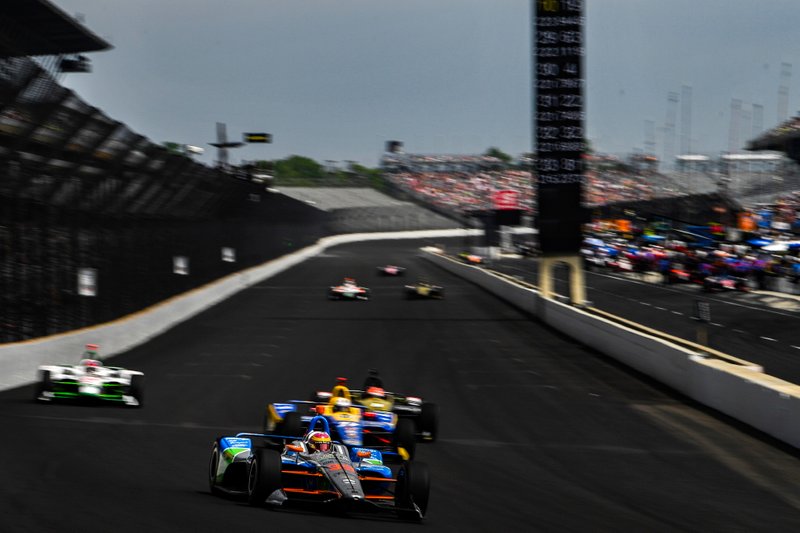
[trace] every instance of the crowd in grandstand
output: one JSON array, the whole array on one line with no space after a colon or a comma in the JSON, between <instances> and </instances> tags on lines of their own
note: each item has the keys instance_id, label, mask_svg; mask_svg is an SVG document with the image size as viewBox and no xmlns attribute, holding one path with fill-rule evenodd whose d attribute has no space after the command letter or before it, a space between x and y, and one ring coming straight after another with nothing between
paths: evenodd
<instances>
[{"instance_id":1,"label":"crowd in grandstand","mask_svg":"<svg viewBox=\"0 0 800 533\"><path fill-rule=\"evenodd\" d=\"M385 159L386 177L392 184L431 205L459 214L466 214L473 211L491 209L494 191L513 190L517 192L521 209L529 213L536 210L536 188L530 172L524 165L504 165L497 159L484 156L410 156L404 161L393 159L389 165ZM621 164L595 164L591 161L588 166L584 191L584 202L589 205L628 201L649 200L658 197L673 196L679 194L677 188L671 186L671 180L651 169L637 169Z\"/></svg>"}]
</instances>

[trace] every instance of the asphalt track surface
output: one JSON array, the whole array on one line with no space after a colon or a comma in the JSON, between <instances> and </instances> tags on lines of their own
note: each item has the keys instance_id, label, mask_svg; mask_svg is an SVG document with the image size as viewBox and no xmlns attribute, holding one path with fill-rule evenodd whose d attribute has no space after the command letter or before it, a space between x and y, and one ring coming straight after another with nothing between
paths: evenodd
<instances>
[{"instance_id":1,"label":"asphalt track surface","mask_svg":"<svg viewBox=\"0 0 800 533\"><path fill-rule=\"evenodd\" d=\"M147 378L147 404L140 409L78 405L41 405L31 402L32 386L0 392L0 465L4 481L0 487L0 528L3 532L60 531L109 532L176 531L634 531L797 531L800 527L800 466L796 452L685 400L591 350L560 335L473 286L416 257L418 242L399 241L340 246L247 290L116 359L113 363L145 371ZM266 402L306 396L313 389L331 387L336 376L348 376L359 383L370 366L381 370L388 388L421 395L441 406L440 440L418 446L418 458L431 466L432 491L428 517L419 525L379 515L344 517L315 511L256 508L209 494L205 478L211 442L219 434L258 429ZM409 267L409 278L423 275L446 286L447 300L406 302L401 296L402 279L377 278L374 267L387 262ZM326 301L326 289L345 275L373 288L372 302Z\"/></svg>"},{"instance_id":2,"label":"asphalt track surface","mask_svg":"<svg viewBox=\"0 0 800 533\"><path fill-rule=\"evenodd\" d=\"M588 270L586 274L587 296L594 307L668 334L694 342L698 341L698 329L702 325L691 317L695 314L695 302L701 300L710 303L711 323L706 326L709 347L762 366L767 373L794 383L800 383L800 296L760 291L741 292L737 291L706 293L698 284L674 284L668 285L655 281L660 279L657 275L617 274L609 270ZM490 267L520 277L537 285L538 260L529 258L503 259ZM567 294L566 283L560 283L557 287L562 294ZM566 273L557 273L557 277L566 280Z\"/></svg>"}]
</instances>

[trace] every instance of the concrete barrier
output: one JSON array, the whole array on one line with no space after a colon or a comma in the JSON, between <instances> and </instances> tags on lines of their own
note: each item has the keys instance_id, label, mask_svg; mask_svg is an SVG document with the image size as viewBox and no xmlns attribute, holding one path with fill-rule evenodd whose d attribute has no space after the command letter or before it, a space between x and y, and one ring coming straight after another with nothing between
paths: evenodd
<instances>
[{"instance_id":1,"label":"concrete barrier","mask_svg":"<svg viewBox=\"0 0 800 533\"><path fill-rule=\"evenodd\" d=\"M350 234L322 238L315 244L257 266L235 273L131 315L112 322L48 337L0 345L0 391L35 381L37 367L42 364L71 364L76 362L87 343L99 344L104 358L110 358L145 342L221 301L250 286L258 283L318 254L329 247L347 243L375 240L445 238L478 235L477 230L450 229L446 230L429 230Z\"/></svg>"},{"instance_id":2,"label":"concrete barrier","mask_svg":"<svg viewBox=\"0 0 800 533\"><path fill-rule=\"evenodd\" d=\"M450 272L478 285L515 306L537 317L550 326L579 341L649 376L691 398L800 449L800 386L762 373L757 366L748 367L717 359L712 359L670 342L632 329L574 307L540 297L538 292L481 268L465 264L439 254L427 253L424 257Z\"/></svg>"}]
</instances>

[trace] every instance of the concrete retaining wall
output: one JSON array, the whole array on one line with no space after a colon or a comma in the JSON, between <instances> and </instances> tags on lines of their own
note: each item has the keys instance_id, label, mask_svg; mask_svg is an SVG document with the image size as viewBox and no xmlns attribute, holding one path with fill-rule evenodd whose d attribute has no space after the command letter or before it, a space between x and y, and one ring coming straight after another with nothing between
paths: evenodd
<instances>
[{"instance_id":1,"label":"concrete retaining wall","mask_svg":"<svg viewBox=\"0 0 800 533\"><path fill-rule=\"evenodd\" d=\"M452 229L448 230L431 230L350 234L322 238L315 244L255 267L233 274L181 295L172 298L142 311L112 322L53 336L0 345L0 391L35 381L37 367L42 364L68 364L75 363L87 343L99 343L103 357L109 358L145 342L247 287L258 283L318 254L329 247L341 244L373 240L438 238L459 237L475 234L475 230Z\"/></svg>"},{"instance_id":2,"label":"concrete retaining wall","mask_svg":"<svg viewBox=\"0 0 800 533\"><path fill-rule=\"evenodd\" d=\"M506 278L434 253L427 253L424 257L448 271L476 284L521 309L537 316L550 326L579 341L661 382L691 398L756 428L800 449L800 388L796 385L762 373L757 370L714 359L708 359L688 349L590 314L578 308L542 298L537 291L516 284Z\"/></svg>"}]
</instances>

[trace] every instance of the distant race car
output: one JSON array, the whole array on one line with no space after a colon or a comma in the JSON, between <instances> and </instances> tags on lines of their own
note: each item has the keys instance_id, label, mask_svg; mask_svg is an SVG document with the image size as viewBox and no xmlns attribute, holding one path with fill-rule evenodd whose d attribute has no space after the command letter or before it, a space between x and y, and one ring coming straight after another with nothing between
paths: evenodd
<instances>
[{"instance_id":1,"label":"distant race car","mask_svg":"<svg viewBox=\"0 0 800 533\"><path fill-rule=\"evenodd\" d=\"M745 291L749 290L746 278L727 275L713 275L711 276L707 276L703 281L703 289L708 292L733 290L738 291Z\"/></svg>"},{"instance_id":2,"label":"distant race car","mask_svg":"<svg viewBox=\"0 0 800 533\"><path fill-rule=\"evenodd\" d=\"M389 276L400 276L404 275L406 269L404 267L400 267L395 265L385 265L377 267L377 268L380 275Z\"/></svg>"},{"instance_id":3,"label":"distant race car","mask_svg":"<svg viewBox=\"0 0 800 533\"><path fill-rule=\"evenodd\" d=\"M443 299L445 294L444 288L423 280L421 280L412 285L405 285L404 290L404 294L407 299Z\"/></svg>"},{"instance_id":4,"label":"distant race car","mask_svg":"<svg viewBox=\"0 0 800 533\"><path fill-rule=\"evenodd\" d=\"M330 506L345 512L387 511L396 513L401 519L418 521L424 517L428 506L430 482L427 466L423 463L405 461L393 470L383 462L383 455L379 450L362 447L349 447L331 440L328 420L322 416L317 416L309 421L308 431L299 440L286 435L239 433L234 436L221 436L214 440L208 471L209 488L213 494L245 497L251 506L267 505L284 507L296 503Z\"/></svg>"},{"instance_id":5,"label":"distant race car","mask_svg":"<svg viewBox=\"0 0 800 533\"><path fill-rule=\"evenodd\" d=\"M469 264L475 265L479 265L484 264L485 260L482 256L465 251L458 254L458 257L463 261Z\"/></svg>"},{"instance_id":6,"label":"distant race car","mask_svg":"<svg viewBox=\"0 0 800 533\"><path fill-rule=\"evenodd\" d=\"M39 378L35 390L35 400L41 402L51 402L57 400L93 400L115 402L130 406L139 407L143 405L144 393L144 373L119 367L104 366L97 356L97 345L88 344L84 356L77 365L43 365L38 368Z\"/></svg>"},{"instance_id":7,"label":"distant race car","mask_svg":"<svg viewBox=\"0 0 800 533\"><path fill-rule=\"evenodd\" d=\"M342 284L329 287L328 294L328 298L334 300L369 300L371 293L369 288L361 286L359 286L353 278L344 278Z\"/></svg>"},{"instance_id":8,"label":"distant race car","mask_svg":"<svg viewBox=\"0 0 800 533\"><path fill-rule=\"evenodd\" d=\"M406 459L413 458L416 448L417 435L414 421L407 417L401 417L391 410L375 411L354 403L349 389L344 383L342 377L330 392L315 393L311 401L299 400L268 404L262 425L265 433L277 433L296 437L306 431L311 421L317 416L322 416L329 422L333 437L348 446L367 446L382 450L388 459Z\"/></svg>"}]
</instances>

